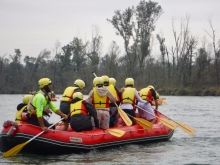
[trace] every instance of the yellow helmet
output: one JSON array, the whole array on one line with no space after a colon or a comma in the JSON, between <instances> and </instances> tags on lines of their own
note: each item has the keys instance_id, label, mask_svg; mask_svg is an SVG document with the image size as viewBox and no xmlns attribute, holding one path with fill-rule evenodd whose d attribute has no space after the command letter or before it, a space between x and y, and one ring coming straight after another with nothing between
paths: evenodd
<instances>
[{"instance_id":1,"label":"yellow helmet","mask_svg":"<svg viewBox=\"0 0 220 165\"><path fill-rule=\"evenodd\" d=\"M51 84L53 82L48 78L43 78L39 80L38 84L39 88L43 88L47 85Z\"/></svg>"},{"instance_id":2,"label":"yellow helmet","mask_svg":"<svg viewBox=\"0 0 220 165\"><path fill-rule=\"evenodd\" d=\"M109 77L107 75L104 75L102 76L104 83L109 83Z\"/></svg>"},{"instance_id":3,"label":"yellow helmet","mask_svg":"<svg viewBox=\"0 0 220 165\"><path fill-rule=\"evenodd\" d=\"M80 92L75 92L73 95L73 99L76 98L82 99L83 101L83 94Z\"/></svg>"},{"instance_id":4,"label":"yellow helmet","mask_svg":"<svg viewBox=\"0 0 220 165\"><path fill-rule=\"evenodd\" d=\"M127 78L125 81L125 85L127 86L131 85L129 86L134 86L134 79L132 78Z\"/></svg>"},{"instance_id":5,"label":"yellow helmet","mask_svg":"<svg viewBox=\"0 0 220 165\"><path fill-rule=\"evenodd\" d=\"M28 104L28 103L30 99L33 95L29 94L28 95L24 95L22 100L24 104Z\"/></svg>"},{"instance_id":6,"label":"yellow helmet","mask_svg":"<svg viewBox=\"0 0 220 165\"><path fill-rule=\"evenodd\" d=\"M109 78L109 84L112 84L114 87L116 83L116 80L113 78Z\"/></svg>"},{"instance_id":7,"label":"yellow helmet","mask_svg":"<svg viewBox=\"0 0 220 165\"><path fill-rule=\"evenodd\" d=\"M146 88L150 88L155 90L154 86L150 85Z\"/></svg>"},{"instance_id":8,"label":"yellow helmet","mask_svg":"<svg viewBox=\"0 0 220 165\"><path fill-rule=\"evenodd\" d=\"M95 86L99 85L103 85L104 83L104 81L102 77L97 77L93 79L93 85Z\"/></svg>"},{"instance_id":9,"label":"yellow helmet","mask_svg":"<svg viewBox=\"0 0 220 165\"><path fill-rule=\"evenodd\" d=\"M79 86L80 90L81 89L85 87L85 82L83 80L79 79L78 79L76 80L75 80L74 84L78 86Z\"/></svg>"}]
</instances>

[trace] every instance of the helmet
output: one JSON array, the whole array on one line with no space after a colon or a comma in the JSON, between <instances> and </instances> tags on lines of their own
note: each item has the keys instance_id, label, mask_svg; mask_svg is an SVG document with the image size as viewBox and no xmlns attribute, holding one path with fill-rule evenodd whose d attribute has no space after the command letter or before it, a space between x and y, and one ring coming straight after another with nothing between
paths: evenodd
<instances>
[{"instance_id":1,"label":"helmet","mask_svg":"<svg viewBox=\"0 0 220 165\"><path fill-rule=\"evenodd\" d=\"M75 80L74 84L79 86L80 90L81 89L85 87L85 82L83 80L79 79Z\"/></svg>"},{"instance_id":2,"label":"helmet","mask_svg":"<svg viewBox=\"0 0 220 165\"><path fill-rule=\"evenodd\" d=\"M75 92L73 95L73 99L76 98L82 99L83 101L83 94L80 92Z\"/></svg>"},{"instance_id":3,"label":"helmet","mask_svg":"<svg viewBox=\"0 0 220 165\"><path fill-rule=\"evenodd\" d=\"M22 100L24 104L28 104L28 103L30 99L33 95L29 94L28 95L24 95Z\"/></svg>"},{"instance_id":4,"label":"helmet","mask_svg":"<svg viewBox=\"0 0 220 165\"><path fill-rule=\"evenodd\" d=\"M39 80L38 84L39 88L43 88L47 85L51 84L53 82L48 78L43 78Z\"/></svg>"},{"instance_id":5,"label":"helmet","mask_svg":"<svg viewBox=\"0 0 220 165\"><path fill-rule=\"evenodd\" d=\"M146 88L150 88L155 90L154 86L150 85Z\"/></svg>"},{"instance_id":6,"label":"helmet","mask_svg":"<svg viewBox=\"0 0 220 165\"><path fill-rule=\"evenodd\" d=\"M107 75L103 75L102 77L104 81L104 83L109 83L109 77Z\"/></svg>"},{"instance_id":7,"label":"helmet","mask_svg":"<svg viewBox=\"0 0 220 165\"><path fill-rule=\"evenodd\" d=\"M104 81L102 77L97 77L95 78L94 78L93 82L94 86L101 85L105 84L104 83Z\"/></svg>"},{"instance_id":8,"label":"helmet","mask_svg":"<svg viewBox=\"0 0 220 165\"><path fill-rule=\"evenodd\" d=\"M116 80L113 78L109 78L109 84L112 84L114 87L116 83Z\"/></svg>"},{"instance_id":9,"label":"helmet","mask_svg":"<svg viewBox=\"0 0 220 165\"><path fill-rule=\"evenodd\" d=\"M125 85L127 86L132 85L130 86L134 86L134 79L132 78L127 78L125 81Z\"/></svg>"}]
</instances>

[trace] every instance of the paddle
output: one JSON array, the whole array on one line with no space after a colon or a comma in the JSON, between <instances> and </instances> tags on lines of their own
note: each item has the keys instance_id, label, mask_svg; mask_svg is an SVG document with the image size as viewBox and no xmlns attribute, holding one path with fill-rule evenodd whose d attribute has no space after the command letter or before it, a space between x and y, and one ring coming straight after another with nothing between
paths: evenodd
<instances>
[{"instance_id":1,"label":"paddle","mask_svg":"<svg viewBox=\"0 0 220 165\"><path fill-rule=\"evenodd\" d=\"M171 129L174 129L172 130L176 129L177 126L178 125L173 122L167 119L158 117L155 115L140 107L136 105L135 106L140 109L141 109L146 112L152 115L153 116L154 116L159 119L161 123L162 123Z\"/></svg>"},{"instance_id":2,"label":"paddle","mask_svg":"<svg viewBox=\"0 0 220 165\"><path fill-rule=\"evenodd\" d=\"M115 103L114 103L116 106L118 110L120 116L123 120L127 126L131 126L132 124L132 122L125 112ZM93 70L92 73L96 78L97 76Z\"/></svg>"},{"instance_id":3,"label":"paddle","mask_svg":"<svg viewBox=\"0 0 220 165\"><path fill-rule=\"evenodd\" d=\"M125 131L124 130L114 129L106 129L110 134L114 136L119 137L123 136L125 133Z\"/></svg>"},{"instance_id":4,"label":"paddle","mask_svg":"<svg viewBox=\"0 0 220 165\"><path fill-rule=\"evenodd\" d=\"M185 124L177 122L171 119L160 112L158 110L159 113L171 120L177 124L182 130L190 135L193 135L195 132L195 130L189 126Z\"/></svg>"},{"instance_id":5,"label":"paddle","mask_svg":"<svg viewBox=\"0 0 220 165\"><path fill-rule=\"evenodd\" d=\"M142 118L137 118L132 116L128 114L126 115L128 115L134 119L138 124L144 128L149 131L150 130L152 130L153 124L150 122Z\"/></svg>"},{"instance_id":6,"label":"paddle","mask_svg":"<svg viewBox=\"0 0 220 165\"><path fill-rule=\"evenodd\" d=\"M43 131L41 132L26 142L21 144L16 145L16 146L4 153L2 157L4 158L12 156L14 156L27 144L39 136L45 132ZM65 118L63 118L61 119L57 122L48 127L49 128L53 127L55 125L59 122Z\"/></svg>"}]
</instances>

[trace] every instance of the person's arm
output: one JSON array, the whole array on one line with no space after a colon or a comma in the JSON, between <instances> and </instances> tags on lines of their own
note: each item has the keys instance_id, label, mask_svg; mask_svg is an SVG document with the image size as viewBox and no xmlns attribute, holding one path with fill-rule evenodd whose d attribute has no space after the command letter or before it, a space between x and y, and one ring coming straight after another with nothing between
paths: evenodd
<instances>
[{"instance_id":1,"label":"person's arm","mask_svg":"<svg viewBox=\"0 0 220 165\"><path fill-rule=\"evenodd\" d=\"M147 103L147 101L143 100L139 95L137 90L135 90L135 95L138 102Z\"/></svg>"},{"instance_id":2,"label":"person's arm","mask_svg":"<svg viewBox=\"0 0 220 165\"><path fill-rule=\"evenodd\" d=\"M115 89L119 97L119 101L117 101L117 105L119 106L122 100L122 93L120 92L119 91L115 86Z\"/></svg>"},{"instance_id":3,"label":"person's arm","mask_svg":"<svg viewBox=\"0 0 220 165\"><path fill-rule=\"evenodd\" d=\"M107 89L108 90L107 95L112 103L116 103L117 100L116 99L114 95Z\"/></svg>"},{"instance_id":4,"label":"person's arm","mask_svg":"<svg viewBox=\"0 0 220 165\"><path fill-rule=\"evenodd\" d=\"M93 91L92 89L89 94L87 99L85 101L91 104L92 102L92 97L94 92Z\"/></svg>"},{"instance_id":5,"label":"person's arm","mask_svg":"<svg viewBox=\"0 0 220 165\"><path fill-rule=\"evenodd\" d=\"M157 112L158 108L158 103L156 95L156 91L152 89L150 89L151 92L155 102L155 109Z\"/></svg>"},{"instance_id":6,"label":"person's arm","mask_svg":"<svg viewBox=\"0 0 220 165\"><path fill-rule=\"evenodd\" d=\"M83 102L83 103L86 107L88 112L90 113L88 114L94 118L95 127L97 127L98 129L99 125L99 118L98 120L96 109L92 106L93 105L84 101Z\"/></svg>"}]
</instances>

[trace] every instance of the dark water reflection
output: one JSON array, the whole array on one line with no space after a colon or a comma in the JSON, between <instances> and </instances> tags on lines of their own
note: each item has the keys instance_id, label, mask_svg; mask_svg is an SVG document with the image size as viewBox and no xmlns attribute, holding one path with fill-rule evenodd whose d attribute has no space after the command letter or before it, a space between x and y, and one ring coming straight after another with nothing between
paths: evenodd
<instances>
[{"instance_id":1,"label":"dark water reflection","mask_svg":"<svg viewBox=\"0 0 220 165\"><path fill-rule=\"evenodd\" d=\"M199 164L209 164L216 165L220 164L220 153L219 155L220 147L219 148L220 140L220 126L219 122L220 118L220 97L200 97L178 96L160 96L167 98L167 103L159 107L159 110L167 116L174 120L188 125L194 128L196 132L192 137L179 128L176 129L173 136L170 141L136 145L128 145L116 148L106 150L98 151L95 150L88 153L84 153L63 155L54 155L48 156L25 154L19 154L15 157L5 158L0 158L0 164L52 164L56 165L61 164L65 165L74 164L78 164L82 165L86 164L93 165L128 165L138 164L141 165L145 164L156 165L162 165L173 164L178 165L183 164L187 165L192 164L196 165ZM16 107L20 102L22 95L0 95L0 114L1 112L0 122L1 126L5 120L14 120ZM50 120L52 122L59 120L59 117L54 114ZM59 101L55 103L59 106Z\"/></svg>"}]
</instances>

